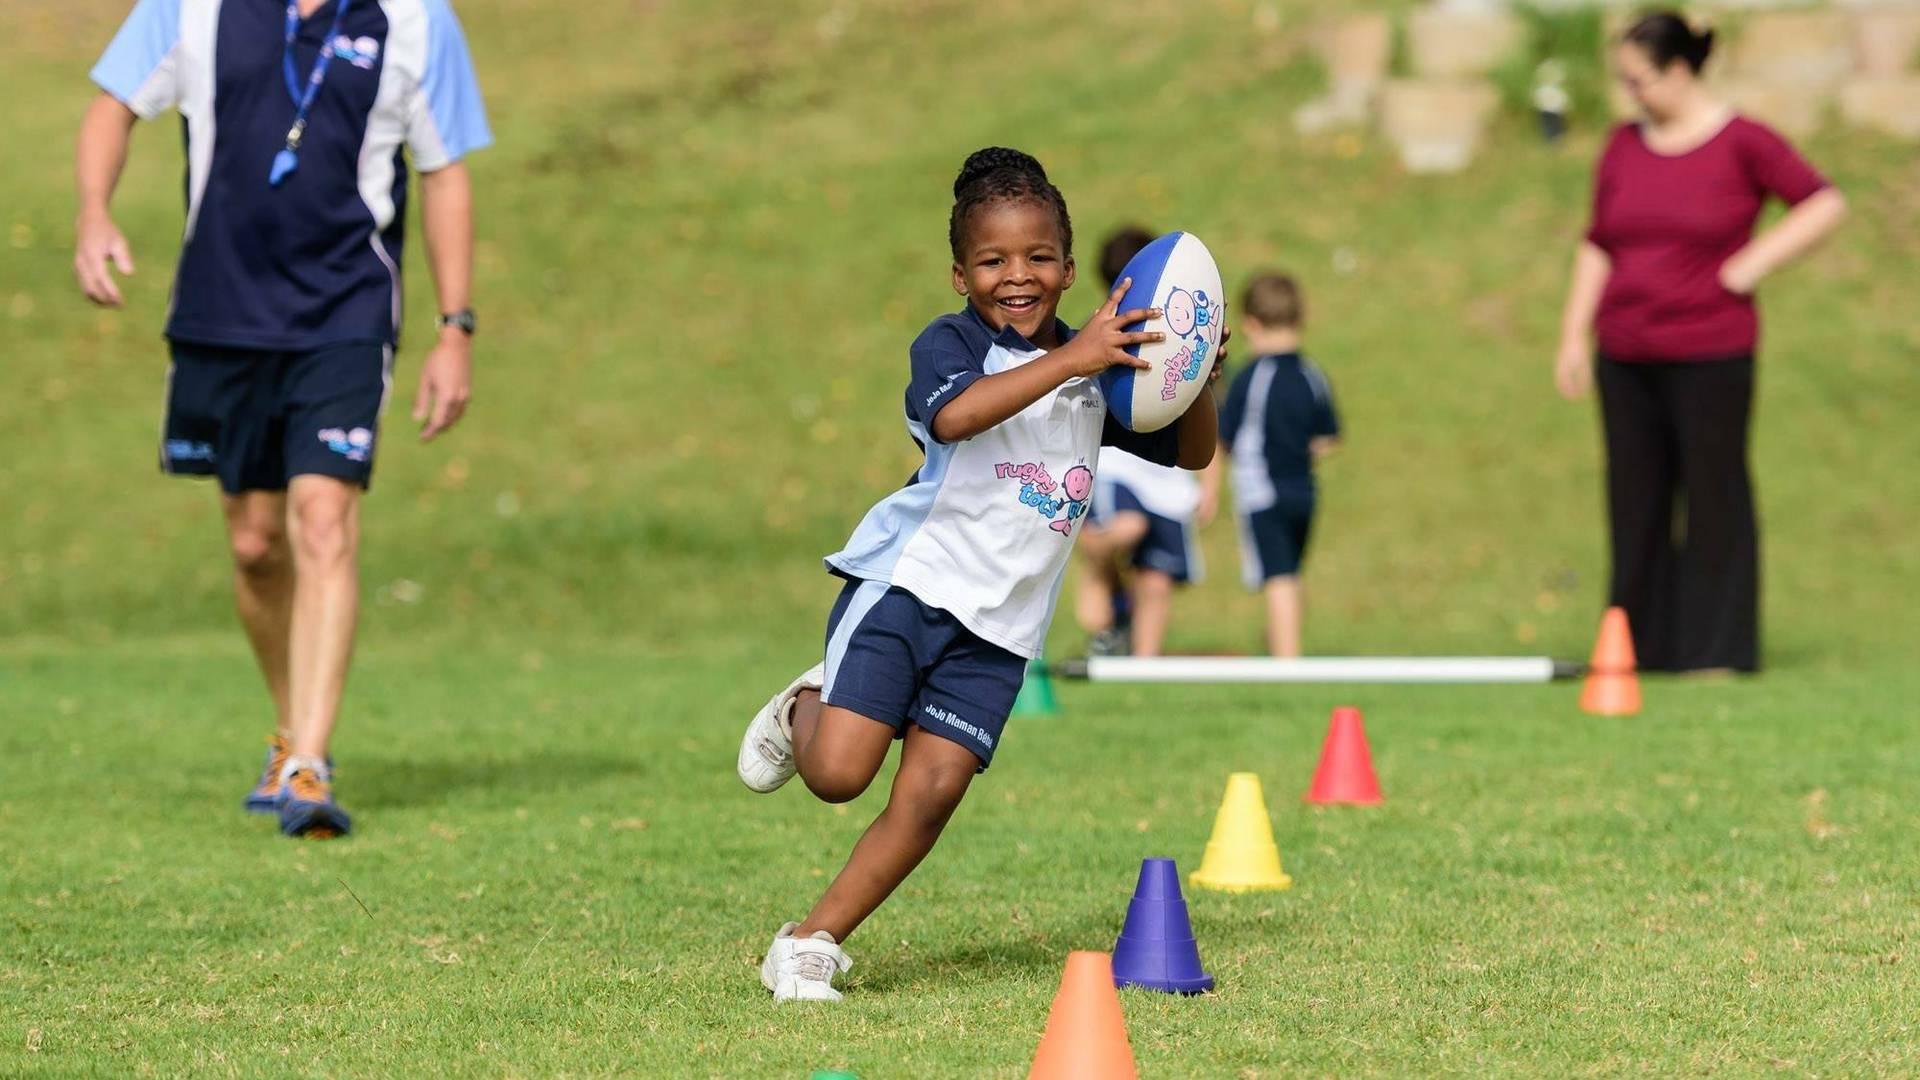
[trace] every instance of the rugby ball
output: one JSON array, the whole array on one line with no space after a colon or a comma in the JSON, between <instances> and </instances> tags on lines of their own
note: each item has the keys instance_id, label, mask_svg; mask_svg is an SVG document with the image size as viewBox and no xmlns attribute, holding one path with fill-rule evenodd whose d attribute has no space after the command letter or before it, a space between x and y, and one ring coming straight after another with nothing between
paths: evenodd
<instances>
[{"instance_id":1,"label":"rugby ball","mask_svg":"<svg viewBox=\"0 0 1920 1080\"><path fill-rule=\"evenodd\" d=\"M1158 309L1164 313L1160 318L1128 325L1125 330L1160 330L1166 337L1160 342L1128 346L1126 351L1150 362L1146 369L1117 365L1106 369L1098 378L1112 416L1131 431L1150 432L1164 428L1184 414L1209 380L1224 329L1225 307L1220 272L1207 247L1195 235L1175 231L1152 242L1127 263L1120 280L1132 280L1118 310Z\"/></svg>"}]
</instances>

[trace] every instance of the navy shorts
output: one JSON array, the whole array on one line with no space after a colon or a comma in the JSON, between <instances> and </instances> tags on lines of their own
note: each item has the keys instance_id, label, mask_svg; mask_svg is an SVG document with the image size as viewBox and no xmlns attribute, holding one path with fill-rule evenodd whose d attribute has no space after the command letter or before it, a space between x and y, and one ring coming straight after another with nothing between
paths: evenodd
<instances>
[{"instance_id":1,"label":"navy shorts","mask_svg":"<svg viewBox=\"0 0 1920 1080\"><path fill-rule=\"evenodd\" d=\"M1271 579L1296 575L1299 571L1307 549L1314 511L1314 499L1309 496L1302 499L1283 499L1274 506L1239 516L1244 581L1248 588L1256 589Z\"/></svg>"},{"instance_id":2,"label":"navy shorts","mask_svg":"<svg viewBox=\"0 0 1920 1080\"><path fill-rule=\"evenodd\" d=\"M302 352L277 352L173 343L161 457L162 470L170 474L217 477L225 493L285 490L294 475L323 475L369 487L380 416L391 379L392 349L381 343L351 343Z\"/></svg>"},{"instance_id":3,"label":"navy shorts","mask_svg":"<svg viewBox=\"0 0 1920 1080\"><path fill-rule=\"evenodd\" d=\"M893 726L896 738L904 737L908 722L966 747L979 758L981 772L989 765L1024 678L1026 659L977 637L948 612L926 605L911 593L883 582L849 580L835 603L828 621L823 702Z\"/></svg>"},{"instance_id":4,"label":"navy shorts","mask_svg":"<svg viewBox=\"0 0 1920 1080\"><path fill-rule=\"evenodd\" d=\"M1116 513L1133 512L1144 515L1148 523L1148 531L1131 554L1131 565L1137 569L1150 569L1166 573L1178 584L1198 582L1203 576L1203 559L1190 523L1157 514L1147 509L1134 492L1124 484L1114 483L1100 488L1095 501L1093 519L1104 528Z\"/></svg>"}]
</instances>

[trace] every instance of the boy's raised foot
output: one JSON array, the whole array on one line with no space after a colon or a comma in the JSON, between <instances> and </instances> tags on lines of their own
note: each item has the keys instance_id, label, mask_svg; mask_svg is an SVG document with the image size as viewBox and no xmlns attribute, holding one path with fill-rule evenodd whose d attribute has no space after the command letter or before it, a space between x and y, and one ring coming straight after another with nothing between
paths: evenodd
<instances>
[{"instance_id":1,"label":"boy's raised foot","mask_svg":"<svg viewBox=\"0 0 1920 1080\"><path fill-rule=\"evenodd\" d=\"M794 703L801 690L821 690L824 682L824 665L815 665L796 679L761 708L746 728L737 757L737 773L744 784L753 791L767 793L777 789L794 776L797 768L793 754L791 726Z\"/></svg>"}]
</instances>

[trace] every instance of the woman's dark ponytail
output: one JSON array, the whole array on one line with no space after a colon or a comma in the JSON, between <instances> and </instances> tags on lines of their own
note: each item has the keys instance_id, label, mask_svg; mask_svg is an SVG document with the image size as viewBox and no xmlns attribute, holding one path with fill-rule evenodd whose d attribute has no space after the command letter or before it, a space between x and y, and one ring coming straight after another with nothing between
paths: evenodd
<instances>
[{"instance_id":1,"label":"woman's dark ponytail","mask_svg":"<svg viewBox=\"0 0 1920 1080\"><path fill-rule=\"evenodd\" d=\"M1684 62L1695 75L1701 71L1712 51L1715 34L1710 28L1696 32L1689 22L1677 12L1663 11L1646 15L1635 22L1622 36L1623 43L1634 45L1644 51L1655 68L1664 70L1676 62Z\"/></svg>"}]
</instances>

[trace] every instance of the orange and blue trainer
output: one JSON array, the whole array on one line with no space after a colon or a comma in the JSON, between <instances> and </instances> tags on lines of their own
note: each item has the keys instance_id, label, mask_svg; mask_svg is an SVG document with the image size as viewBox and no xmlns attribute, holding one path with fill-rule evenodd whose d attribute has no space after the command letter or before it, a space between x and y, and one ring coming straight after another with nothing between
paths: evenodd
<instances>
[{"instance_id":1,"label":"orange and blue trainer","mask_svg":"<svg viewBox=\"0 0 1920 1080\"><path fill-rule=\"evenodd\" d=\"M350 817L334 800L331 788L331 770L325 762L311 757L293 757L288 759L282 779L279 812L281 830L286 836L325 839L347 835L350 830Z\"/></svg>"}]
</instances>

